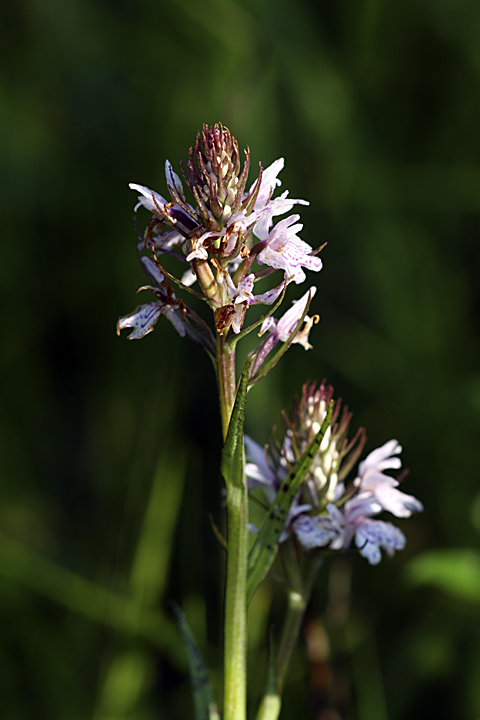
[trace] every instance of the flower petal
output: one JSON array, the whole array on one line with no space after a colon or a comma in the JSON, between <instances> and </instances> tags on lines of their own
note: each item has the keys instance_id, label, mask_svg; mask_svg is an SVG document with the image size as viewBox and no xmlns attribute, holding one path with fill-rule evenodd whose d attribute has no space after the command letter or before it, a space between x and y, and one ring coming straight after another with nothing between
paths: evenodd
<instances>
[{"instance_id":1,"label":"flower petal","mask_svg":"<svg viewBox=\"0 0 480 720\"><path fill-rule=\"evenodd\" d=\"M300 216L295 214L277 223L266 240L266 245L258 254L257 259L260 264L265 264L276 269L283 269L289 283L292 279L297 285L303 282L306 277L302 267L318 272L322 267L322 260L311 254L312 248L296 236L296 232L301 230L303 226L296 223Z\"/></svg>"},{"instance_id":2,"label":"flower petal","mask_svg":"<svg viewBox=\"0 0 480 720\"><path fill-rule=\"evenodd\" d=\"M302 514L294 520L292 526L294 531L303 547L307 549L311 549L319 547L324 547L337 537L338 533L334 527L329 526L319 517Z\"/></svg>"},{"instance_id":3,"label":"flower petal","mask_svg":"<svg viewBox=\"0 0 480 720\"><path fill-rule=\"evenodd\" d=\"M270 200L263 210L258 213L260 217L256 222L253 231L254 235L261 240L265 240L267 238L273 223L273 217L290 212L295 204L309 205L309 202L305 200L288 198L288 191L285 191L281 196Z\"/></svg>"},{"instance_id":4,"label":"flower petal","mask_svg":"<svg viewBox=\"0 0 480 720\"><path fill-rule=\"evenodd\" d=\"M281 185L281 181L277 177L279 173L284 167L284 158L279 158L263 171L261 183L254 207L254 211L263 208L268 202L272 194L277 186Z\"/></svg>"},{"instance_id":5,"label":"flower petal","mask_svg":"<svg viewBox=\"0 0 480 720\"><path fill-rule=\"evenodd\" d=\"M192 286L196 281L197 280L197 276L196 275L190 267L189 269L185 271L181 278L181 280L182 284L188 287Z\"/></svg>"},{"instance_id":6,"label":"flower petal","mask_svg":"<svg viewBox=\"0 0 480 720\"><path fill-rule=\"evenodd\" d=\"M174 171L170 162L166 159L165 166L165 172L167 183L171 185L182 199L185 200L185 196L183 186L179 176Z\"/></svg>"},{"instance_id":7,"label":"flower petal","mask_svg":"<svg viewBox=\"0 0 480 720\"><path fill-rule=\"evenodd\" d=\"M265 304L270 305L274 303L278 298L282 292L284 288L284 281L280 285L264 293L259 295L255 295L253 300L251 304L255 305L258 304ZM262 326L263 329L263 323Z\"/></svg>"},{"instance_id":8,"label":"flower petal","mask_svg":"<svg viewBox=\"0 0 480 720\"><path fill-rule=\"evenodd\" d=\"M406 494L395 488L384 484L375 487L374 494L383 509L391 513L397 517L402 517L407 518L411 516L413 512L419 512L423 511L423 506L421 502L413 496Z\"/></svg>"},{"instance_id":9,"label":"flower petal","mask_svg":"<svg viewBox=\"0 0 480 720\"><path fill-rule=\"evenodd\" d=\"M370 453L359 465L359 469L358 473L361 478L371 471L380 472L385 469L397 469L401 467L401 459L393 456L401 453L402 448L396 439L392 439Z\"/></svg>"},{"instance_id":10,"label":"flower petal","mask_svg":"<svg viewBox=\"0 0 480 720\"><path fill-rule=\"evenodd\" d=\"M423 510L423 504L413 496L404 493L397 489L398 481L394 478L384 473L384 469L397 469L401 467L401 459L397 455L403 450L397 440L390 440L382 446L371 452L364 461L359 464L358 476L353 482L361 490L361 496L371 496L380 504L381 508L390 512L398 517L410 517L413 512L419 512Z\"/></svg>"},{"instance_id":11,"label":"flower petal","mask_svg":"<svg viewBox=\"0 0 480 720\"><path fill-rule=\"evenodd\" d=\"M288 309L284 315L278 321L275 331L280 341L286 342L300 320L310 299L313 298L316 292L316 287L312 286L299 300L293 301L292 307Z\"/></svg>"},{"instance_id":12,"label":"flower petal","mask_svg":"<svg viewBox=\"0 0 480 720\"><path fill-rule=\"evenodd\" d=\"M252 489L259 486L269 486L277 489L277 483L275 474L268 464L266 449L258 444L246 434L244 439L247 461L245 468L246 475L253 482L249 482L249 487Z\"/></svg>"},{"instance_id":13,"label":"flower petal","mask_svg":"<svg viewBox=\"0 0 480 720\"><path fill-rule=\"evenodd\" d=\"M164 276L159 269L151 259L146 256L140 257L140 259L144 269L146 273L152 281L156 285L160 287L164 280Z\"/></svg>"},{"instance_id":14,"label":"flower petal","mask_svg":"<svg viewBox=\"0 0 480 720\"><path fill-rule=\"evenodd\" d=\"M405 547L406 539L401 530L390 523L377 520L363 519L357 524L356 531L355 543L360 550L360 554L368 559L370 564L378 564L381 559L380 547L386 549L389 555L393 555L395 550L401 550Z\"/></svg>"},{"instance_id":15,"label":"flower petal","mask_svg":"<svg viewBox=\"0 0 480 720\"><path fill-rule=\"evenodd\" d=\"M155 215L160 216L159 207L163 209L167 201L162 196L146 187L135 183L130 183L129 185L130 189L135 190L141 193L138 198L139 202L135 208L135 212L141 204L142 205Z\"/></svg>"},{"instance_id":16,"label":"flower petal","mask_svg":"<svg viewBox=\"0 0 480 720\"><path fill-rule=\"evenodd\" d=\"M181 310L176 307L167 305L164 309L164 314L170 321L181 337L185 337L186 333L186 328L183 314Z\"/></svg>"},{"instance_id":17,"label":"flower petal","mask_svg":"<svg viewBox=\"0 0 480 720\"><path fill-rule=\"evenodd\" d=\"M156 323L163 311L164 306L156 301L137 307L130 315L119 318L117 325L117 334L119 335L121 330L127 327L134 328L128 337L130 340L142 338L153 330Z\"/></svg>"}]
</instances>

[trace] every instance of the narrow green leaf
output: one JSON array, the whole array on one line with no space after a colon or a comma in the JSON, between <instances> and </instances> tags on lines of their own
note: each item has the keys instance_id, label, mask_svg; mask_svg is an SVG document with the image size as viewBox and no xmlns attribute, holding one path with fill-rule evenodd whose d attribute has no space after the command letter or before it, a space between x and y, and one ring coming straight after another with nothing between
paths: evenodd
<instances>
[{"instance_id":1,"label":"narrow green leaf","mask_svg":"<svg viewBox=\"0 0 480 720\"><path fill-rule=\"evenodd\" d=\"M167 654L176 667L182 667L183 661L182 655L178 650L178 635L176 627L172 619L161 611L147 608L136 600L112 591L107 588L61 566L0 531L0 576L11 582L19 582L68 609L94 621L128 635L139 636L154 644Z\"/></svg>"},{"instance_id":2,"label":"narrow green leaf","mask_svg":"<svg viewBox=\"0 0 480 720\"><path fill-rule=\"evenodd\" d=\"M245 364L240 381L233 410L230 421L224 446L222 453L221 466L221 471L227 487L235 487L239 488L243 487L244 480L243 473L243 431L249 369L252 361L251 357Z\"/></svg>"},{"instance_id":3,"label":"narrow green leaf","mask_svg":"<svg viewBox=\"0 0 480 720\"><path fill-rule=\"evenodd\" d=\"M323 438L330 424L333 407L333 402L331 402L321 428L309 446L298 461L280 488L266 515L259 533L250 551L248 561L247 598L248 603L259 584L261 583L271 568L278 550L278 539L283 529L291 504L305 477L321 444Z\"/></svg>"},{"instance_id":4,"label":"narrow green leaf","mask_svg":"<svg viewBox=\"0 0 480 720\"><path fill-rule=\"evenodd\" d=\"M182 633L187 652L191 680L194 699L195 715L195 720L219 720L219 715L212 688L211 687L206 669L185 616L180 607L174 603L171 603L172 609L176 616Z\"/></svg>"},{"instance_id":5,"label":"narrow green leaf","mask_svg":"<svg viewBox=\"0 0 480 720\"><path fill-rule=\"evenodd\" d=\"M145 607L156 607L163 594L168 575L173 544L172 539L179 513L183 490L187 456L177 452L171 443L166 442L165 446L171 449L162 452L158 460L147 506L133 561L130 579L130 585L133 597Z\"/></svg>"}]
</instances>

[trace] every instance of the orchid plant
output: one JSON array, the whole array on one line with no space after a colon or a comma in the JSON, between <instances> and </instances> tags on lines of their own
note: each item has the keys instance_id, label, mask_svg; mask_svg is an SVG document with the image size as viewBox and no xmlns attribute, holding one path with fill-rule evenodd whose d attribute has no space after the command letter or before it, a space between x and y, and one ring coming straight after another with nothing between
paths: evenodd
<instances>
[{"instance_id":1,"label":"orchid plant","mask_svg":"<svg viewBox=\"0 0 480 720\"><path fill-rule=\"evenodd\" d=\"M287 190L275 197L284 160L280 158L264 170L261 165L256 180L248 186L250 153L247 147L243 167L238 144L228 129L218 124L199 131L180 178L168 160L165 165L166 185L170 200L140 184L129 185L139 195L135 211L142 207L150 213L145 232L137 244L137 254L150 283L139 290L149 290L154 298L118 320L117 332L130 327L129 339L139 339L150 333L163 314L182 337L187 337L204 347L213 363L217 382L224 444L220 466L226 489L227 536L225 544L227 555L224 624L223 720L245 720L247 704L247 609L252 596L269 573L277 555L281 554L288 596L288 608L277 651L272 647L266 687L257 715L258 720L276 720L280 712L284 681L317 573L325 557L351 549L373 564L380 563L382 548L390 555L405 546L405 536L395 525L375 518L384 511L403 518L423 509L419 500L397 489L401 479L384 472L401 468L399 442L391 440L369 454L353 472L365 446L365 431L361 429L349 440L350 414L327 384L305 384L289 415L284 415L285 435L264 448L243 433L247 391L272 370L291 345L297 342L309 350L309 333L319 317L307 315L316 289L314 285L277 320L273 315L284 301L288 284L302 285L307 279L305 270L318 273L323 265L316 251L298 236L303 227L292 208L309 202L290 198ZM191 660L197 720L218 717L217 707L183 613L176 611ZM257 329L260 341L250 353L241 372L236 372L236 343ZM263 493L266 510L260 529L248 522L249 494ZM212 311L207 322L175 294L179 290L206 303ZM266 305L265 314L248 324L247 310L253 305ZM271 287L255 294L255 284L270 280ZM166 268L173 266L182 268L175 275Z\"/></svg>"}]
</instances>

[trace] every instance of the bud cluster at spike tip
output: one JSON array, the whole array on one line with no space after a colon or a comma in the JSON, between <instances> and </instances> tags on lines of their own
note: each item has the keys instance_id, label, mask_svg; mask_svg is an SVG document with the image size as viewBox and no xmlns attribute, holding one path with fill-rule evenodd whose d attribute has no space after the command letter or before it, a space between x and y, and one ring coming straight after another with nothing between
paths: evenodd
<instances>
[{"instance_id":1,"label":"bud cluster at spike tip","mask_svg":"<svg viewBox=\"0 0 480 720\"><path fill-rule=\"evenodd\" d=\"M240 210L242 204L246 207L254 202L258 187L244 199L244 193L250 165L250 153L248 147L245 152L246 158L243 168L240 172L241 164L238 143L227 128L217 124L210 128L205 124L202 133L198 133L195 148L190 149L188 164L188 185L196 200L201 213L209 219L208 208L217 222L218 231L231 216Z\"/></svg>"},{"instance_id":2,"label":"bud cluster at spike tip","mask_svg":"<svg viewBox=\"0 0 480 720\"><path fill-rule=\"evenodd\" d=\"M351 414L345 406L341 411L341 400L336 400L329 426L304 482L291 507L280 541L285 541L293 533L305 550L328 548L332 550L346 550L354 543L360 553L373 565L381 560L382 547L390 555L404 547L407 539L392 523L371 519L385 510L398 517L405 518L424 509L419 500L398 490L399 481L383 471L401 468L401 447L396 440L391 440L372 452L359 464L355 478L347 484L347 477L359 459L366 441L365 432L362 427L349 442L348 435ZM286 428L282 443L273 442L270 449L261 447L249 437L245 438L247 462L246 473L250 490L260 487L264 490L269 502L273 502L282 483L320 429L333 396L333 388L322 383L319 387L308 383L303 386L300 399L296 398L290 416L283 415Z\"/></svg>"},{"instance_id":3,"label":"bud cluster at spike tip","mask_svg":"<svg viewBox=\"0 0 480 720\"><path fill-rule=\"evenodd\" d=\"M217 124L211 127L204 125L189 153L186 167L181 163L183 182L168 160L165 165L166 185L170 200L145 186L133 183L129 186L138 193L137 211L141 206L151 213L144 236L138 246L142 265L152 284L143 287L154 293L155 299L119 320L117 332L126 327L132 328L129 339L138 339L152 331L158 318L163 315L170 319L181 335L187 335L210 350L215 344L215 332L225 336L240 333L243 328L246 312L251 305L273 305L289 283L300 284L306 280L305 268L318 273L323 264L310 246L297 236L303 227L297 214L289 215L276 224L274 219L290 212L295 205L308 205L308 201L288 198L288 190L273 198L275 190L282 182L277 178L285 163L281 157L264 170L260 164L257 178L247 187L251 151L246 148L243 166L237 140L224 125ZM204 300L213 311L214 333L184 302L176 297L172 283ZM274 286L255 294L255 283L280 270L283 275ZM170 275L164 268L162 255L180 261L181 272L177 276ZM308 329L302 328L301 343L308 350L308 331L312 324L311 320ZM186 322L185 332L180 328Z\"/></svg>"}]
</instances>

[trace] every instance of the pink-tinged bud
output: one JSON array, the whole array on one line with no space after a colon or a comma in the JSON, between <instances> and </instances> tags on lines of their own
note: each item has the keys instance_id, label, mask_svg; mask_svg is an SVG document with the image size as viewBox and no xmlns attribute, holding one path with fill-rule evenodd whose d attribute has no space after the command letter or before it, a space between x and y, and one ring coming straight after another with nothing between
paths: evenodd
<instances>
[{"instance_id":1,"label":"pink-tinged bud","mask_svg":"<svg viewBox=\"0 0 480 720\"><path fill-rule=\"evenodd\" d=\"M383 511L387 511L398 517L406 518L423 509L422 503L414 497L397 490L400 479L385 474L385 470L398 470L401 466L399 455L402 447L393 439L372 452L359 465L356 478L345 485L345 480L358 460L366 440L362 427L349 442L348 433L351 415L345 406L341 411L341 401L337 400L334 405L332 418L303 483L289 511L280 541L285 541L293 532L302 546L309 551L326 548L330 551L344 551L354 544L360 553L371 565L379 563L384 549L390 556L405 547L406 539L402 531L390 523L373 518ZM275 439L264 451L250 439L246 439L246 471L250 489L261 486L271 503L290 471L294 472L299 459L320 430L333 396L333 388L322 383L319 387L308 383L303 386L300 398L295 398L290 416L284 415L286 430L281 444Z\"/></svg>"},{"instance_id":2,"label":"pink-tinged bud","mask_svg":"<svg viewBox=\"0 0 480 720\"><path fill-rule=\"evenodd\" d=\"M215 124L212 128L205 125L202 132L198 132L195 147L190 149L188 164L188 178L191 190L195 197L201 216L206 211L214 217L219 229L226 225L231 216L238 212L244 199L244 193L249 167L249 149L245 151L246 158L242 171L241 166L238 142L228 129L219 124Z\"/></svg>"},{"instance_id":3,"label":"pink-tinged bud","mask_svg":"<svg viewBox=\"0 0 480 720\"><path fill-rule=\"evenodd\" d=\"M313 497L314 505L321 506L335 497L338 485L342 482L358 459L366 440L364 428L359 430L351 442L347 439L352 415L346 406L341 409L341 399L335 402L331 421L318 452L312 464L309 477L316 494ZM318 389L314 383L307 383L303 386L300 398L294 397L293 408L289 417L284 445L286 453L295 463L319 431L334 393L333 387L322 382Z\"/></svg>"}]
</instances>

